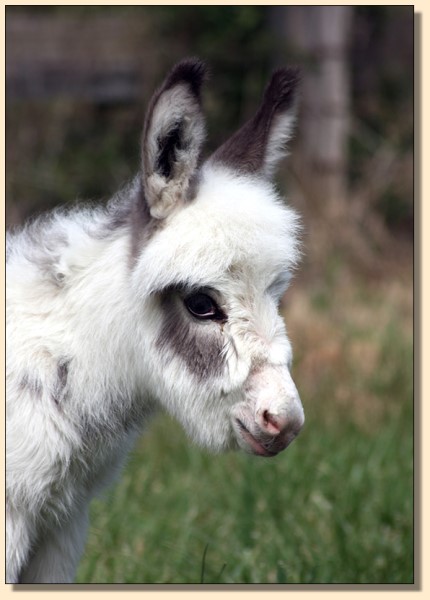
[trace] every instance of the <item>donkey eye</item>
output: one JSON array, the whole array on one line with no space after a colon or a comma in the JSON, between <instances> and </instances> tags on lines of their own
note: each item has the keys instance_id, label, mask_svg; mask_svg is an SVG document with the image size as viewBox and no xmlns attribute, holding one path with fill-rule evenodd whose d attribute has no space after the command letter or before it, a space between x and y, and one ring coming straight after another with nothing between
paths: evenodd
<instances>
[{"instance_id":1,"label":"donkey eye","mask_svg":"<svg viewBox=\"0 0 430 600\"><path fill-rule=\"evenodd\" d=\"M200 319L205 319L224 320L225 316L224 314L212 298L208 295L199 291L187 297L184 301L186 307L192 315Z\"/></svg>"}]
</instances>

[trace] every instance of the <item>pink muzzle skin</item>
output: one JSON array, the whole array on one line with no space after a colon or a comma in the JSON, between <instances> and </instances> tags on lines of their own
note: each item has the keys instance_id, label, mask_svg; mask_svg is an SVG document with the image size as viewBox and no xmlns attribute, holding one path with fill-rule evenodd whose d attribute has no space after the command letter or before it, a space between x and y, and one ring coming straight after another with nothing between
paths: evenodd
<instances>
[{"instance_id":1,"label":"pink muzzle skin","mask_svg":"<svg viewBox=\"0 0 430 600\"><path fill-rule=\"evenodd\" d=\"M287 447L297 436L304 424L304 411L297 390L286 366L266 366L265 368L251 374L245 386L246 401L236 404L232 409L232 422L238 444L244 450L256 455L268 457L276 455Z\"/></svg>"}]
</instances>

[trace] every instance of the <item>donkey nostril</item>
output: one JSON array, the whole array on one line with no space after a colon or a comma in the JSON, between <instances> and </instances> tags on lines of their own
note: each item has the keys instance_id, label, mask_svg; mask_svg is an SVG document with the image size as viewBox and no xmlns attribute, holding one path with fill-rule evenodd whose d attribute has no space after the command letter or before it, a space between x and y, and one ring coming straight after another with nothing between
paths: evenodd
<instances>
[{"instance_id":1,"label":"donkey nostril","mask_svg":"<svg viewBox=\"0 0 430 600\"><path fill-rule=\"evenodd\" d=\"M281 429L275 417L267 410L266 409L263 413L263 423L266 430L273 435L277 435L280 433Z\"/></svg>"}]
</instances>

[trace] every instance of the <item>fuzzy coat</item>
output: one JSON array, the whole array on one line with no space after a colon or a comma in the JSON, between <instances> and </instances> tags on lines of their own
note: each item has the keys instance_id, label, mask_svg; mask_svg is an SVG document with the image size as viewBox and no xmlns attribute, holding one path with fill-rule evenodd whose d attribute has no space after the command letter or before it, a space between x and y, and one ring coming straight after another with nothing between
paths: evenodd
<instances>
[{"instance_id":1,"label":"fuzzy coat","mask_svg":"<svg viewBox=\"0 0 430 600\"><path fill-rule=\"evenodd\" d=\"M285 68L274 73L257 114L206 161L200 161L205 128L199 95L205 67L197 60L179 62L151 100L144 129L141 172L105 206L55 210L7 236L7 582L71 582L85 545L90 498L114 479L134 441L156 411L162 408L175 417L195 442L216 452L240 448L257 455L272 456L285 448L302 428L304 418L299 396L290 375L292 349L277 307L299 258L298 217L279 197L269 179L291 133L297 72Z\"/></svg>"}]
</instances>

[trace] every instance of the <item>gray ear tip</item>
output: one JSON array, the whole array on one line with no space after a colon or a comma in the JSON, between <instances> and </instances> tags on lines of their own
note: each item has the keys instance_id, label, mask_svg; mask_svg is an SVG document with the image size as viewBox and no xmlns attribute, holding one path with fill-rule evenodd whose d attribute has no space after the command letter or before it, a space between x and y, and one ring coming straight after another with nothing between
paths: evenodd
<instances>
[{"instance_id":1,"label":"gray ear tip","mask_svg":"<svg viewBox=\"0 0 430 600\"><path fill-rule=\"evenodd\" d=\"M188 84L195 96L199 97L202 84L207 76L207 68L205 63L199 59L194 57L186 58L175 65L169 75L166 82L166 89L167 89L179 84L184 83Z\"/></svg>"},{"instance_id":2,"label":"gray ear tip","mask_svg":"<svg viewBox=\"0 0 430 600\"><path fill-rule=\"evenodd\" d=\"M299 67L283 67L274 71L265 92L265 99L268 100L280 108L288 109L293 103L295 98L296 92L301 80L301 71Z\"/></svg>"},{"instance_id":3,"label":"gray ear tip","mask_svg":"<svg viewBox=\"0 0 430 600\"><path fill-rule=\"evenodd\" d=\"M301 71L300 67L294 66L287 67L282 67L275 70L272 75L272 80L285 84L293 86L298 84L301 79Z\"/></svg>"}]
</instances>

